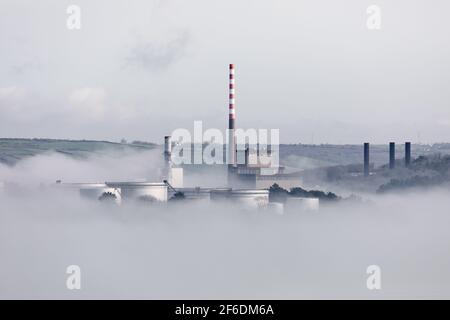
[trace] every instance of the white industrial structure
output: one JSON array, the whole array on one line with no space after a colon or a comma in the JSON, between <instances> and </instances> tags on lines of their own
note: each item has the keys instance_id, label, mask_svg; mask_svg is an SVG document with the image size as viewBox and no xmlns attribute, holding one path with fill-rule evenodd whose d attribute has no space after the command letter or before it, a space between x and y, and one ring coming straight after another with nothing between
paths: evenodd
<instances>
[{"instance_id":1,"label":"white industrial structure","mask_svg":"<svg viewBox=\"0 0 450 320\"><path fill-rule=\"evenodd\" d=\"M227 202L230 204L236 205L244 208L252 210L259 209L263 209L267 207L269 202L269 191L264 189L238 189L224 188L222 189L215 189L211 190L211 200L218 202Z\"/></svg>"},{"instance_id":2,"label":"white industrial structure","mask_svg":"<svg viewBox=\"0 0 450 320\"><path fill-rule=\"evenodd\" d=\"M237 145L236 131L236 114L235 99L236 97L235 68L234 64L229 64L229 102L228 106L229 110L228 129L229 134L228 139L228 186L235 188L266 189L276 183L281 187L288 189L300 186L300 179L298 175L286 174L282 166L274 166L274 155L271 150L262 150L258 144L256 147L251 146ZM245 157L244 163L236 160L243 158L241 157ZM238 151L238 147L245 149Z\"/></svg>"},{"instance_id":3,"label":"white industrial structure","mask_svg":"<svg viewBox=\"0 0 450 320\"><path fill-rule=\"evenodd\" d=\"M121 204L121 196L119 188L110 187L103 183L92 183L90 184L83 184L79 186L79 191L81 196L84 197L95 200L98 199L102 199L102 197L106 197L111 196L112 200L113 198L117 204Z\"/></svg>"},{"instance_id":4,"label":"white industrial structure","mask_svg":"<svg viewBox=\"0 0 450 320\"><path fill-rule=\"evenodd\" d=\"M142 182L107 182L106 185L120 190L121 196L123 201L130 200L147 200L151 202L167 202L168 198L168 186L164 183Z\"/></svg>"},{"instance_id":5,"label":"white industrial structure","mask_svg":"<svg viewBox=\"0 0 450 320\"><path fill-rule=\"evenodd\" d=\"M176 188L176 192L180 192L184 195L184 199L189 200L200 200L204 201L204 200L208 201L210 200L211 188L194 187L192 188ZM169 192L169 198L174 196L175 192L171 189Z\"/></svg>"},{"instance_id":6,"label":"white industrial structure","mask_svg":"<svg viewBox=\"0 0 450 320\"><path fill-rule=\"evenodd\" d=\"M182 167L174 167L171 160L172 152L172 143L171 136L164 136L164 155L165 163L163 172L162 181L167 180L172 187L177 188L182 188L184 184L184 172Z\"/></svg>"},{"instance_id":7,"label":"white industrial structure","mask_svg":"<svg viewBox=\"0 0 450 320\"><path fill-rule=\"evenodd\" d=\"M284 203L269 203L269 188L276 183L281 187L287 189L300 186L299 175L285 174L282 166L273 166L273 154L271 149L264 150L257 146L245 146L244 151L237 151L235 131L236 112L235 107L235 71L234 64L229 64L229 73L228 128L229 132L228 141L228 188L204 188L200 187L190 188L184 188L184 173L182 167L173 165L172 160L172 141L171 136L165 136L163 149L164 163L159 181L144 181L136 182L132 181L120 182L90 183L57 183L62 187L78 189L81 196L92 199L114 199L117 204L128 201L143 200L148 203L164 203L173 197L185 200L204 200L216 202L225 201L229 204L252 210L265 209L269 212L280 214L284 213ZM288 197L285 207L288 211L317 211L319 207L319 199L313 198L300 198Z\"/></svg>"},{"instance_id":8,"label":"white industrial structure","mask_svg":"<svg viewBox=\"0 0 450 320\"><path fill-rule=\"evenodd\" d=\"M62 183L58 182L57 186L70 190L74 190L78 192L83 198L94 200L99 200L108 197L116 203L120 205L122 200L121 195L120 189L115 187L109 186L105 183Z\"/></svg>"}]
</instances>

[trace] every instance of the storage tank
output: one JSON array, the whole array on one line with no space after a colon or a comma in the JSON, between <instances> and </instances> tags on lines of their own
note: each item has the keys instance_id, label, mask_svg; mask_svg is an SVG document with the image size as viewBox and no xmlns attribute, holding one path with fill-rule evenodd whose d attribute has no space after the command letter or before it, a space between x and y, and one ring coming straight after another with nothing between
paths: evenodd
<instances>
[{"instance_id":1,"label":"storage tank","mask_svg":"<svg viewBox=\"0 0 450 320\"><path fill-rule=\"evenodd\" d=\"M131 199L138 200L145 200L151 202L153 201L158 202L167 202L168 194L167 185L163 183L143 182L106 182L107 186L115 188L119 188L121 191L122 199L127 200Z\"/></svg>"},{"instance_id":2,"label":"storage tank","mask_svg":"<svg viewBox=\"0 0 450 320\"><path fill-rule=\"evenodd\" d=\"M116 188L109 188L106 184L102 183L92 183L90 184L82 184L79 189L79 192L81 196L87 199L106 201L110 200L115 203L119 205L121 204L121 196L120 191Z\"/></svg>"},{"instance_id":3,"label":"storage tank","mask_svg":"<svg viewBox=\"0 0 450 320\"><path fill-rule=\"evenodd\" d=\"M212 189L210 193L210 199L217 202L226 201L230 203L246 209L259 209L266 208L269 202L269 191L264 189L236 189L225 188L221 189Z\"/></svg>"},{"instance_id":4,"label":"storage tank","mask_svg":"<svg viewBox=\"0 0 450 320\"><path fill-rule=\"evenodd\" d=\"M183 194L185 199L192 200L205 200L209 201L210 199L210 195L211 189L207 188L195 187L193 188L176 188L176 191L184 193ZM174 196L175 192L173 190L169 190L169 199Z\"/></svg>"},{"instance_id":5,"label":"storage tank","mask_svg":"<svg viewBox=\"0 0 450 320\"><path fill-rule=\"evenodd\" d=\"M230 188L214 188L216 189L211 189L210 194L210 199L213 201L228 201L232 189Z\"/></svg>"},{"instance_id":6,"label":"storage tank","mask_svg":"<svg viewBox=\"0 0 450 320\"><path fill-rule=\"evenodd\" d=\"M319 209L319 200L318 198L314 198L292 197L288 197L286 200L286 209L290 212L318 211Z\"/></svg>"},{"instance_id":7,"label":"storage tank","mask_svg":"<svg viewBox=\"0 0 450 320\"><path fill-rule=\"evenodd\" d=\"M109 199L114 201L115 203L120 204L121 202L121 193L119 188L112 187L108 186L104 183L57 183L56 186L66 189L71 190L77 190L81 197L88 199L95 200L105 200Z\"/></svg>"},{"instance_id":8,"label":"storage tank","mask_svg":"<svg viewBox=\"0 0 450 320\"><path fill-rule=\"evenodd\" d=\"M247 209L261 209L266 208L269 202L269 190L253 189L236 189L231 191L229 195L229 199L234 203L243 207Z\"/></svg>"}]
</instances>

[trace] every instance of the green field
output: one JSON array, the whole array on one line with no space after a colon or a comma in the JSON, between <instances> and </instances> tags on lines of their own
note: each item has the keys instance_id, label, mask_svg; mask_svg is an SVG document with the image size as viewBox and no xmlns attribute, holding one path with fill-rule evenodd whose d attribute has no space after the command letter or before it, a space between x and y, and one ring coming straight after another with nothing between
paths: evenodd
<instances>
[{"instance_id":1,"label":"green field","mask_svg":"<svg viewBox=\"0 0 450 320\"><path fill-rule=\"evenodd\" d=\"M115 151L143 151L155 148L157 144L139 142L126 144L109 142L105 141L73 140L34 139L8 139L0 138L0 163L12 165L25 158L45 153L52 152L60 153L72 157L81 159L93 154L100 154Z\"/></svg>"}]
</instances>

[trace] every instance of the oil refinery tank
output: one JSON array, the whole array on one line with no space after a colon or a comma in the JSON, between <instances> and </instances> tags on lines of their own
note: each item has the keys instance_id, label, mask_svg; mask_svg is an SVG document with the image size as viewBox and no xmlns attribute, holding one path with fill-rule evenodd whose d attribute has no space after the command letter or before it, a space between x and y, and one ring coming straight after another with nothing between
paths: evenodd
<instances>
[{"instance_id":1,"label":"oil refinery tank","mask_svg":"<svg viewBox=\"0 0 450 320\"><path fill-rule=\"evenodd\" d=\"M238 189L230 191L230 200L234 203L241 206L246 209L262 209L267 208L269 201L269 190L253 189Z\"/></svg>"},{"instance_id":2,"label":"oil refinery tank","mask_svg":"<svg viewBox=\"0 0 450 320\"><path fill-rule=\"evenodd\" d=\"M210 199L210 195L211 189L207 188L196 187L192 188L176 188L176 191L183 193L185 199L188 200L205 200L209 201ZM169 190L169 198L172 198L175 194L174 190Z\"/></svg>"},{"instance_id":3,"label":"oil refinery tank","mask_svg":"<svg viewBox=\"0 0 450 320\"><path fill-rule=\"evenodd\" d=\"M210 199L213 201L226 201L229 199L232 188L215 188L211 190L210 191Z\"/></svg>"},{"instance_id":4,"label":"oil refinery tank","mask_svg":"<svg viewBox=\"0 0 450 320\"><path fill-rule=\"evenodd\" d=\"M122 199L127 200L142 200L158 202L167 202L168 196L168 189L166 183L140 182L107 182L106 185L110 187L117 188L121 190Z\"/></svg>"},{"instance_id":5,"label":"oil refinery tank","mask_svg":"<svg viewBox=\"0 0 450 320\"><path fill-rule=\"evenodd\" d=\"M222 189L215 189L211 190L210 196L212 201L221 202L227 201L234 205L244 209L248 209L253 210L267 208L269 201L269 191L264 189L233 189L226 188Z\"/></svg>"},{"instance_id":6,"label":"oil refinery tank","mask_svg":"<svg viewBox=\"0 0 450 320\"><path fill-rule=\"evenodd\" d=\"M114 201L115 203L120 204L121 202L121 194L120 189L106 185L105 183L58 183L57 186L63 188L67 190L77 190L81 197L88 199L94 200L98 200L109 199Z\"/></svg>"}]
</instances>

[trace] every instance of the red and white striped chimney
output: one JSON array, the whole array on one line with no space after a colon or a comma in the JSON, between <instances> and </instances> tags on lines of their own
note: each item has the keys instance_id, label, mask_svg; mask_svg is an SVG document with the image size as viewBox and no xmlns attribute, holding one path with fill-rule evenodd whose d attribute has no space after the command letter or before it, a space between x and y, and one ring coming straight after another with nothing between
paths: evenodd
<instances>
[{"instance_id":1,"label":"red and white striped chimney","mask_svg":"<svg viewBox=\"0 0 450 320\"><path fill-rule=\"evenodd\" d=\"M229 67L229 127L228 125L229 133L229 142L228 151L229 149L228 157L228 161L229 165L234 166L236 165L236 152L235 129L235 120L236 116L235 111L235 81L234 64L230 64Z\"/></svg>"},{"instance_id":2,"label":"red and white striped chimney","mask_svg":"<svg viewBox=\"0 0 450 320\"><path fill-rule=\"evenodd\" d=\"M234 64L230 64L229 67L229 129L235 129L235 81Z\"/></svg>"}]
</instances>

